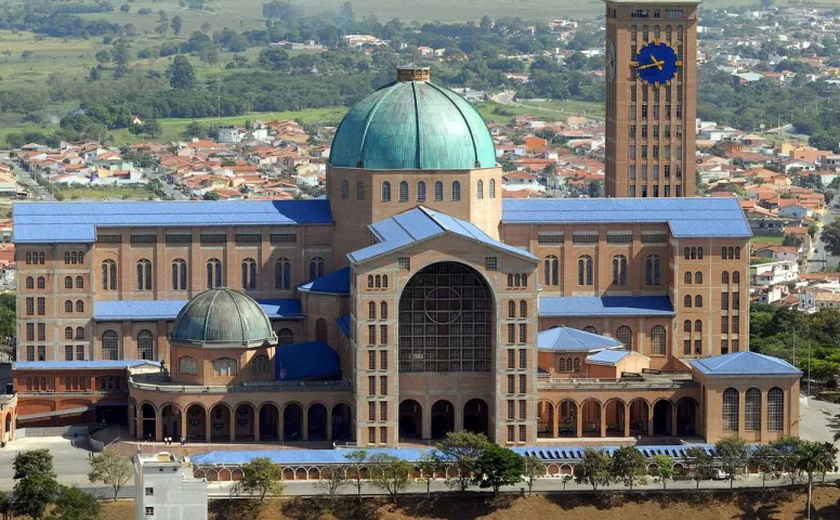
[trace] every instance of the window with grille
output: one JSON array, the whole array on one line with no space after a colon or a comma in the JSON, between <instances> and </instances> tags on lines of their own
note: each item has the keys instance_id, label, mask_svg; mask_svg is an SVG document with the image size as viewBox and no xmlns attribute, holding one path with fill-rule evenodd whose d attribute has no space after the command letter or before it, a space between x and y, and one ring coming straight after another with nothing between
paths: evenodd
<instances>
[{"instance_id":1,"label":"window with grille","mask_svg":"<svg viewBox=\"0 0 840 520\"><path fill-rule=\"evenodd\" d=\"M248 290L254 290L257 286L257 265L255 260L251 258L246 258L241 263L241 274L242 288Z\"/></svg>"},{"instance_id":2,"label":"window with grille","mask_svg":"<svg viewBox=\"0 0 840 520\"><path fill-rule=\"evenodd\" d=\"M372 401L368 402L368 420L371 421L375 421L376 419L376 403L377 402Z\"/></svg>"},{"instance_id":3,"label":"window with grille","mask_svg":"<svg viewBox=\"0 0 840 520\"><path fill-rule=\"evenodd\" d=\"M27 297L26 300L26 314L29 315L33 315L35 311L34 298L32 297Z\"/></svg>"},{"instance_id":4,"label":"window with grille","mask_svg":"<svg viewBox=\"0 0 840 520\"><path fill-rule=\"evenodd\" d=\"M729 352L729 341L725 339L724 339L722 340L721 341L721 350L720 354L722 355L730 353Z\"/></svg>"},{"instance_id":5,"label":"window with grille","mask_svg":"<svg viewBox=\"0 0 840 520\"><path fill-rule=\"evenodd\" d=\"M381 376L380 379L380 395L387 396L388 394L388 377L386 376Z\"/></svg>"},{"instance_id":6,"label":"window with grille","mask_svg":"<svg viewBox=\"0 0 840 520\"><path fill-rule=\"evenodd\" d=\"M573 244L578 245L590 245L598 243L598 234L579 234L575 233L577 234L573 234Z\"/></svg>"},{"instance_id":7,"label":"window with grille","mask_svg":"<svg viewBox=\"0 0 840 520\"><path fill-rule=\"evenodd\" d=\"M391 185L389 181L385 181L382 185L381 190L381 202L390 202L391 198Z\"/></svg>"},{"instance_id":8,"label":"window with grille","mask_svg":"<svg viewBox=\"0 0 840 520\"><path fill-rule=\"evenodd\" d=\"M527 411L527 401L523 400L519 400L519 420L524 420L526 419Z\"/></svg>"},{"instance_id":9,"label":"window with grille","mask_svg":"<svg viewBox=\"0 0 840 520\"><path fill-rule=\"evenodd\" d=\"M213 361L214 376L236 376L238 372L238 366L237 361L231 358L219 358Z\"/></svg>"},{"instance_id":10,"label":"window with grille","mask_svg":"<svg viewBox=\"0 0 840 520\"><path fill-rule=\"evenodd\" d=\"M732 352L739 352L739 340L737 339L733 339L731 342L732 348Z\"/></svg>"},{"instance_id":11,"label":"window with grille","mask_svg":"<svg viewBox=\"0 0 840 520\"><path fill-rule=\"evenodd\" d=\"M380 420L383 421L387 421L388 419L388 403L386 402L380 402ZM384 440L383 438L382 443L386 442L385 438Z\"/></svg>"},{"instance_id":12,"label":"window with grille","mask_svg":"<svg viewBox=\"0 0 840 520\"><path fill-rule=\"evenodd\" d=\"M515 325L513 324L508 324L507 327L507 342L510 344L515 343ZM513 304L513 301L509 303Z\"/></svg>"},{"instance_id":13,"label":"window with grille","mask_svg":"<svg viewBox=\"0 0 840 520\"><path fill-rule=\"evenodd\" d=\"M767 398L767 431L784 431L784 393L780 388L774 387L768 391Z\"/></svg>"},{"instance_id":14,"label":"window with grille","mask_svg":"<svg viewBox=\"0 0 840 520\"><path fill-rule=\"evenodd\" d=\"M137 270L137 290L151 290L152 286L152 263L147 259L142 259L138 261L136 266Z\"/></svg>"},{"instance_id":15,"label":"window with grille","mask_svg":"<svg viewBox=\"0 0 840 520\"><path fill-rule=\"evenodd\" d=\"M376 395L376 380L375 376L369 376L368 379L368 396L372 396Z\"/></svg>"},{"instance_id":16,"label":"window with grille","mask_svg":"<svg viewBox=\"0 0 840 520\"><path fill-rule=\"evenodd\" d=\"M143 330L138 333L137 341L138 359L149 360L155 360L154 345L154 335L148 330Z\"/></svg>"},{"instance_id":17,"label":"window with grille","mask_svg":"<svg viewBox=\"0 0 840 520\"><path fill-rule=\"evenodd\" d=\"M344 200L348 200L349 198L349 183L347 179L343 179L341 182L341 199Z\"/></svg>"},{"instance_id":18,"label":"window with grille","mask_svg":"<svg viewBox=\"0 0 840 520\"><path fill-rule=\"evenodd\" d=\"M519 377L519 393L527 393L527 376L524 374L520 374Z\"/></svg>"},{"instance_id":19,"label":"window with grille","mask_svg":"<svg viewBox=\"0 0 840 520\"><path fill-rule=\"evenodd\" d=\"M410 270L411 268L411 261L410 257L399 257L398 259L398 263L399 269L404 270Z\"/></svg>"},{"instance_id":20,"label":"window with grille","mask_svg":"<svg viewBox=\"0 0 840 520\"><path fill-rule=\"evenodd\" d=\"M733 388L727 388L723 394L722 418L723 426L723 431L730 432L738 432L739 416L739 392Z\"/></svg>"},{"instance_id":21,"label":"window with grille","mask_svg":"<svg viewBox=\"0 0 840 520\"><path fill-rule=\"evenodd\" d=\"M494 271L498 269L498 257L485 257L485 269Z\"/></svg>"},{"instance_id":22,"label":"window with grille","mask_svg":"<svg viewBox=\"0 0 840 520\"><path fill-rule=\"evenodd\" d=\"M184 356L179 359L179 370L181 374L188 375L197 375L197 362L195 358L188 356Z\"/></svg>"},{"instance_id":23,"label":"window with grille","mask_svg":"<svg viewBox=\"0 0 840 520\"><path fill-rule=\"evenodd\" d=\"M443 201L444 196L443 191L443 183L440 181L436 181L434 187L434 200L437 201Z\"/></svg>"},{"instance_id":24,"label":"window with grille","mask_svg":"<svg viewBox=\"0 0 840 520\"><path fill-rule=\"evenodd\" d=\"M593 261L592 257L588 255L584 255L578 259L578 285L585 286L589 286L593 285Z\"/></svg>"},{"instance_id":25,"label":"window with grille","mask_svg":"<svg viewBox=\"0 0 840 520\"><path fill-rule=\"evenodd\" d=\"M745 399L745 415L744 419L746 431L760 431L761 415L761 393L759 389L755 388L751 388L746 392Z\"/></svg>"},{"instance_id":26,"label":"window with grille","mask_svg":"<svg viewBox=\"0 0 840 520\"><path fill-rule=\"evenodd\" d=\"M461 201L461 185L459 181L453 181L451 188L451 197L452 201Z\"/></svg>"},{"instance_id":27,"label":"window with grille","mask_svg":"<svg viewBox=\"0 0 840 520\"><path fill-rule=\"evenodd\" d=\"M46 303L46 299L42 297L38 297L40 298L37 298L37 314L41 316L45 315Z\"/></svg>"},{"instance_id":28,"label":"window with grille","mask_svg":"<svg viewBox=\"0 0 840 520\"><path fill-rule=\"evenodd\" d=\"M523 344L527 342L527 324L522 323L524 324L519 324L519 344Z\"/></svg>"},{"instance_id":29,"label":"window with grille","mask_svg":"<svg viewBox=\"0 0 840 520\"><path fill-rule=\"evenodd\" d=\"M388 352L383 350L384 351L380 351L380 369L385 370L387 370L389 365L388 360Z\"/></svg>"},{"instance_id":30,"label":"window with grille","mask_svg":"<svg viewBox=\"0 0 840 520\"><path fill-rule=\"evenodd\" d=\"M142 235L131 235L130 240L130 244L152 244L156 243L157 239L157 234L144 234Z\"/></svg>"},{"instance_id":31,"label":"window with grille","mask_svg":"<svg viewBox=\"0 0 840 520\"><path fill-rule=\"evenodd\" d=\"M417 192L416 196L418 202L422 202L426 201L426 183L420 180L417 184Z\"/></svg>"},{"instance_id":32,"label":"window with grille","mask_svg":"<svg viewBox=\"0 0 840 520\"><path fill-rule=\"evenodd\" d=\"M730 333L729 332L729 320L728 316L722 316L721 319L721 333L726 334Z\"/></svg>"},{"instance_id":33,"label":"window with grille","mask_svg":"<svg viewBox=\"0 0 840 520\"><path fill-rule=\"evenodd\" d=\"M616 332L616 339L622 343L627 350L632 350L633 334L631 328L627 326L619 326Z\"/></svg>"},{"instance_id":34,"label":"window with grille","mask_svg":"<svg viewBox=\"0 0 840 520\"><path fill-rule=\"evenodd\" d=\"M237 245L250 244L259 244L262 239L262 235L259 233L235 233L235 242Z\"/></svg>"},{"instance_id":35,"label":"window with grille","mask_svg":"<svg viewBox=\"0 0 840 520\"><path fill-rule=\"evenodd\" d=\"M202 233L200 236L200 241L201 245L212 245L225 244L227 241L227 234L223 233Z\"/></svg>"},{"instance_id":36,"label":"window with grille","mask_svg":"<svg viewBox=\"0 0 840 520\"><path fill-rule=\"evenodd\" d=\"M102 286L103 290L116 290L117 286L117 266L115 261L111 260L105 260L102 264Z\"/></svg>"},{"instance_id":37,"label":"window with grille","mask_svg":"<svg viewBox=\"0 0 840 520\"><path fill-rule=\"evenodd\" d=\"M172 287L173 290L187 290L187 265L185 260L181 259L176 259L171 263Z\"/></svg>"},{"instance_id":38,"label":"window with grille","mask_svg":"<svg viewBox=\"0 0 840 520\"><path fill-rule=\"evenodd\" d=\"M507 378L507 394L511 394L515 393L515 376L513 375L508 375Z\"/></svg>"},{"instance_id":39,"label":"window with grille","mask_svg":"<svg viewBox=\"0 0 840 520\"><path fill-rule=\"evenodd\" d=\"M660 326L656 326L651 329L650 337L651 345L651 355L666 355L666 331L664 327Z\"/></svg>"},{"instance_id":40,"label":"window with grille","mask_svg":"<svg viewBox=\"0 0 840 520\"><path fill-rule=\"evenodd\" d=\"M543 266L543 284L548 285L555 286L559 285L559 258L553 255L549 255L544 259Z\"/></svg>"},{"instance_id":41,"label":"window with grille","mask_svg":"<svg viewBox=\"0 0 840 520\"><path fill-rule=\"evenodd\" d=\"M101 234L97 236L97 242L102 243L122 243L122 235L118 234Z\"/></svg>"},{"instance_id":42,"label":"window with grille","mask_svg":"<svg viewBox=\"0 0 840 520\"><path fill-rule=\"evenodd\" d=\"M296 243L296 233L270 233L270 241L272 244L289 243Z\"/></svg>"},{"instance_id":43,"label":"window with grille","mask_svg":"<svg viewBox=\"0 0 840 520\"><path fill-rule=\"evenodd\" d=\"M117 333L113 331L104 331L102 338L102 360L119 360L119 339Z\"/></svg>"},{"instance_id":44,"label":"window with grille","mask_svg":"<svg viewBox=\"0 0 840 520\"><path fill-rule=\"evenodd\" d=\"M542 245L559 245L563 244L564 240L564 233L539 233L538 238L538 243Z\"/></svg>"},{"instance_id":45,"label":"window with grille","mask_svg":"<svg viewBox=\"0 0 840 520\"><path fill-rule=\"evenodd\" d=\"M633 239L633 235L630 233L623 233L619 234L615 233L609 233L607 236L607 244L628 244L632 243Z\"/></svg>"},{"instance_id":46,"label":"window with grille","mask_svg":"<svg viewBox=\"0 0 840 520\"><path fill-rule=\"evenodd\" d=\"M388 343L388 326L383 324L384 325L380 325L380 345L387 345Z\"/></svg>"},{"instance_id":47,"label":"window with grille","mask_svg":"<svg viewBox=\"0 0 840 520\"><path fill-rule=\"evenodd\" d=\"M515 367L515 361L516 357L515 350L511 349L507 349L507 368L510 369L514 369Z\"/></svg>"},{"instance_id":48,"label":"window with grille","mask_svg":"<svg viewBox=\"0 0 840 520\"><path fill-rule=\"evenodd\" d=\"M721 296L721 310L728 310L729 308L729 293L722 293Z\"/></svg>"},{"instance_id":49,"label":"window with grille","mask_svg":"<svg viewBox=\"0 0 840 520\"><path fill-rule=\"evenodd\" d=\"M645 272L646 285L661 285L661 266L662 264L661 259L657 254L646 257Z\"/></svg>"},{"instance_id":50,"label":"window with grille","mask_svg":"<svg viewBox=\"0 0 840 520\"><path fill-rule=\"evenodd\" d=\"M165 237L165 241L167 245L184 244L190 244L192 241L192 234L186 233L181 233L177 234L167 234Z\"/></svg>"},{"instance_id":51,"label":"window with grille","mask_svg":"<svg viewBox=\"0 0 840 520\"><path fill-rule=\"evenodd\" d=\"M627 258L623 255L618 255L613 258L612 265L613 278L611 282L615 285L625 286L627 282Z\"/></svg>"},{"instance_id":52,"label":"window with grille","mask_svg":"<svg viewBox=\"0 0 840 520\"><path fill-rule=\"evenodd\" d=\"M310 276L309 280L313 280L324 276L325 268L325 260L321 257L315 257L310 260L310 270L309 274Z\"/></svg>"},{"instance_id":53,"label":"window with grille","mask_svg":"<svg viewBox=\"0 0 840 520\"><path fill-rule=\"evenodd\" d=\"M291 285L291 265L289 259L285 258L279 258L275 264L275 289L289 289Z\"/></svg>"},{"instance_id":54,"label":"window with grille","mask_svg":"<svg viewBox=\"0 0 840 520\"><path fill-rule=\"evenodd\" d=\"M525 369L527 365L527 350L523 349L520 349L519 354L519 368L521 369Z\"/></svg>"},{"instance_id":55,"label":"window with grille","mask_svg":"<svg viewBox=\"0 0 840 520\"><path fill-rule=\"evenodd\" d=\"M34 341L35 339L35 323L27 323L26 326L26 337L27 341Z\"/></svg>"},{"instance_id":56,"label":"window with grille","mask_svg":"<svg viewBox=\"0 0 840 520\"><path fill-rule=\"evenodd\" d=\"M365 200L365 185L363 181L359 180L356 184L356 194L357 200Z\"/></svg>"},{"instance_id":57,"label":"window with grille","mask_svg":"<svg viewBox=\"0 0 840 520\"><path fill-rule=\"evenodd\" d=\"M290 328L284 328L279 330L278 335L278 345L287 345L294 344L294 335Z\"/></svg>"},{"instance_id":58,"label":"window with grille","mask_svg":"<svg viewBox=\"0 0 840 520\"><path fill-rule=\"evenodd\" d=\"M374 427L368 427L368 444L375 444L376 442L376 428Z\"/></svg>"},{"instance_id":59,"label":"window with grille","mask_svg":"<svg viewBox=\"0 0 840 520\"><path fill-rule=\"evenodd\" d=\"M507 405L507 414L508 420L514 420L515 418L515 401L513 400L508 400Z\"/></svg>"}]
</instances>

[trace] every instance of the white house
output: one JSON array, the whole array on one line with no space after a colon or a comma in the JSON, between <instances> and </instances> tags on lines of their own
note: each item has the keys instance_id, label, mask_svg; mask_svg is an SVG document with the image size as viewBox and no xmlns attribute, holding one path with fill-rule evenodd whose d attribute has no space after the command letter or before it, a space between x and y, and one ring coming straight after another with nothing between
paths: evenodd
<instances>
[{"instance_id":1,"label":"white house","mask_svg":"<svg viewBox=\"0 0 840 520\"><path fill-rule=\"evenodd\" d=\"M135 520L207 520L208 516L207 480L194 478L192 468L188 459L180 459L166 451L155 454L139 454L134 457L135 473Z\"/></svg>"},{"instance_id":2,"label":"white house","mask_svg":"<svg viewBox=\"0 0 840 520\"><path fill-rule=\"evenodd\" d=\"M787 260L783 261L752 265L750 267L751 284L758 286L784 284L798 281L799 277L799 264L794 261Z\"/></svg>"}]
</instances>

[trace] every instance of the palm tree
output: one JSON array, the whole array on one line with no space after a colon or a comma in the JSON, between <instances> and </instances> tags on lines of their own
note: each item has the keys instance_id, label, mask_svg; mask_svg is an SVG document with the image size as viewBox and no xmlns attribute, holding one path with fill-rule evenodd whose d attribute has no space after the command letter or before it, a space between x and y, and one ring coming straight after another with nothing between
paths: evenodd
<instances>
[{"instance_id":1,"label":"palm tree","mask_svg":"<svg viewBox=\"0 0 840 520\"><path fill-rule=\"evenodd\" d=\"M808 495L807 502L807 520L811 519L813 477L815 473L824 473L831 469L837 450L830 443L804 442L798 449L796 467L807 474Z\"/></svg>"}]
</instances>

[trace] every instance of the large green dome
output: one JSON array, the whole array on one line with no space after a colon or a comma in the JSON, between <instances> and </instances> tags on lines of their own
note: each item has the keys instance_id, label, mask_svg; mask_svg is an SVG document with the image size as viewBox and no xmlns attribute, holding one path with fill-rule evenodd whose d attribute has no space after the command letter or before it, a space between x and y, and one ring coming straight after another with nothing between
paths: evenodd
<instances>
[{"instance_id":1,"label":"large green dome","mask_svg":"<svg viewBox=\"0 0 840 520\"><path fill-rule=\"evenodd\" d=\"M496 166L495 146L484 120L466 100L449 90L428 82L428 69L410 70L400 68L398 76L402 79L380 88L353 107L344 118L338 128L330 152L330 164L335 167L358 168L377 170L448 170L464 170ZM418 72L414 76L404 72Z\"/></svg>"},{"instance_id":2,"label":"large green dome","mask_svg":"<svg viewBox=\"0 0 840 520\"><path fill-rule=\"evenodd\" d=\"M225 288L218 288L205 291L192 298L183 308L176 319L170 337L171 341L206 347L256 347L267 343L272 344L276 343L276 336L272 329L270 321L263 309L255 300L240 292Z\"/></svg>"}]
</instances>

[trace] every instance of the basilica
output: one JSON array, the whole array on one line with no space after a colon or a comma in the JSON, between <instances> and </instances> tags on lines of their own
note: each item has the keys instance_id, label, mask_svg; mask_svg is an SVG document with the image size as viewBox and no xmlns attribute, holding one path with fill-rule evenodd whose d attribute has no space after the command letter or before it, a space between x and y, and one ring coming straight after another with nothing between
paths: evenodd
<instances>
[{"instance_id":1,"label":"basilica","mask_svg":"<svg viewBox=\"0 0 840 520\"><path fill-rule=\"evenodd\" d=\"M19 427L101 422L124 422L137 439L183 438L191 442L351 441L361 446L394 446L462 430L482 432L498 444L516 446L622 438L670 443L689 438L712 442L733 434L755 443L798 434L799 370L784 361L749 351L749 227L736 199L704 198L503 199L493 137L478 112L459 95L434 83L428 68L399 68L396 81L375 91L351 109L338 128L329 156L326 199L291 201L18 203L13 210L19 285L13 423Z\"/></svg>"}]
</instances>

